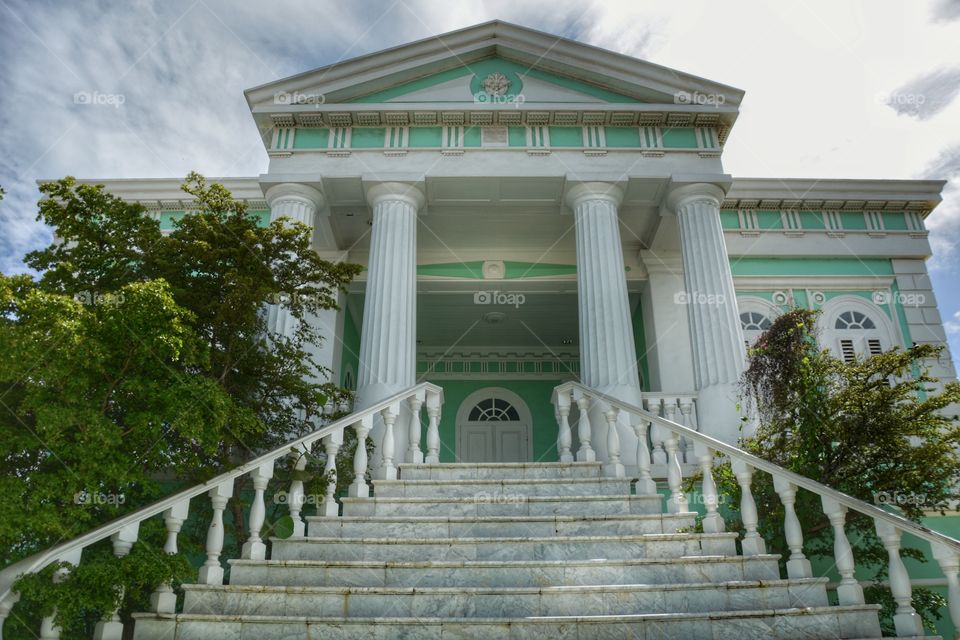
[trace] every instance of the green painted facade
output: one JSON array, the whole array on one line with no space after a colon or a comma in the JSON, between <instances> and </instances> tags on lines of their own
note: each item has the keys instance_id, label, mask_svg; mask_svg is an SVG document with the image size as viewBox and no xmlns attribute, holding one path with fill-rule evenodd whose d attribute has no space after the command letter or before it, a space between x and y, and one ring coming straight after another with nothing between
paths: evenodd
<instances>
[{"instance_id":1,"label":"green painted facade","mask_svg":"<svg viewBox=\"0 0 960 640\"><path fill-rule=\"evenodd\" d=\"M723 229L742 229L751 231L780 230L784 228L780 210L754 210L757 220L757 228L742 226L737 210L725 209L720 212ZM841 227L832 231L839 232L847 231L864 232L869 230L865 211L840 211L839 218ZM882 232L912 232L908 222L909 211L883 211L880 216L883 224ZM825 212L803 210L799 212L800 226L798 230L823 231L829 228L825 219ZM665 146L672 146L667 144L665 136Z\"/></svg>"}]
</instances>

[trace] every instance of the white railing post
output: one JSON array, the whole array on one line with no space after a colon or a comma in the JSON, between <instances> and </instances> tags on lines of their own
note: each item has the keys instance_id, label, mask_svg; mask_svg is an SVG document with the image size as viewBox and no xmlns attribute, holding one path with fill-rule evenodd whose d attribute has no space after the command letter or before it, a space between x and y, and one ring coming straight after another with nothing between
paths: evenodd
<instances>
[{"instance_id":1,"label":"white railing post","mask_svg":"<svg viewBox=\"0 0 960 640\"><path fill-rule=\"evenodd\" d=\"M339 514L339 506L336 500L335 495L338 477L337 476L336 458L343 441L343 430L341 429L324 437L322 441L325 447L326 459L324 472L327 482L322 513L318 510L319 515L327 517L337 517Z\"/></svg>"},{"instance_id":2,"label":"white railing post","mask_svg":"<svg viewBox=\"0 0 960 640\"><path fill-rule=\"evenodd\" d=\"M639 417L634 425L634 429L638 442L637 452L638 470L638 481L636 487L636 491L638 495L656 495L657 491L656 482L652 479L650 463L650 455L647 437L650 421L644 417Z\"/></svg>"},{"instance_id":3,"label":"white railing post","mask_svg":"<svg viewBox=\"0 0 960 640\"><path fill-rule=\"evenodd\" d=\"M669 489L671 494L667 501L668 513L679 513L688 511L688 505L686 497L682 489L682 471L679 459L679 438L678 434L670 430L665 441L665 446L668 459L667 476Z\"/></svg>"},{"instance_id":4,"label":"white railing post","mask_svg":"<svg viewBox=\"0 0 960 640\"><path fill-rule=\"evenodd\" d=\"M124 597L123 589L121 587L118 599L117 605L107 620L102 620L95 625L93 640L123 640L123 624L120 618L119 613ZM111 538L115 557L119 559L128 555L138 536L139 522L125 526L114 534Z\"/></svg>"},{"instance_id":5,"label":"white railing post","mask_svg":"<svg viewBox=\"0 0 960 640\"><path fill-rule=\"evenodd\" d=\"M250 509L248 525L248 539L243 545L241 551L241 558L245 559L264 560L266 555L266 546L261 538L260 533L264 523L266 514L266 509L264 501L264 493L274 472L274 462L270 461L261 465L249 473L255 491Z\"/></svg>"},{"instance_id":6,"label":"white railing post","mask_svg":"<svg viewBox=\"0 0 960 640\"><path fill-rule=\"evenodd\" d=\"M557 449L560 462L572 462L574 458L571 452L572 440L571 428L569 422L569 414L571 410L571 395L570 391L565 391L556 395L556 411L558 423L558 428Z\"/></svg>"},{"instance_id":7,"label":"white railing post","mask_svg":"<svg viewBox=\"0 0 960 640\"><path fill-rule=\"evenodd\" d=\"M399 405L392 405L383 409L380 414L384 423L384 428L381 446L381 455L382 459L380 467L380 473L379 477L385 480L397 480L397 469L394 462L395 452L395 440L394 425L399 412Z\"/></svg>"},{"instance_id":8,"label":"white railing post","mask_svg":"<svg viewBox=\"0 0 960 640\"><path fill-rule=\"evenodd\" d=\"M589 417L590 398L582 394L575 394L575 399L579 410L578 429L579 448L577 454L577 461L584 462L592 462L596 461L596 451L591 447L592 430Z\"/></svg>"},{"instance_id":9,"label":"white railing post","mask_svg":"<svg viewBox=\"0 0 960 640\"><path fill-rule=\"evenodd\" d=\"M695 442L692 447L700 465L702 477L701 486L701 493L707 514L703 518L702 525L705 533L720 533L725 531L725 523L718 511L719 501L719 496L717 488L712 472L714 456L714 452L705 445Z\"/></svg>"},{"instance_id":10,"label":"white railing post","mask_svg":"<svg viewBox=\"0 0 960 640\"><path fill-rule=\"evenodd\" d=\"M693 430L696 430L693 420L693 398L690 396L680 396L678 399L678 404L681 417L681 424ZM692 462L691 457L691 453L696 457L696 452L690 452L693 444L684 437L681 437L680 442L681 451L685 462Z\"/></svg>"},{"instance_id":11,"label":"white railing post","mask_svg":"<svg viewBox=\"0 0 960 640\"><path fill-rule=\"evenodd\" d=\"M837 589L838 595L838 601L840 605L864 605L864 596L862 587L854 577L855 563L852 549L845 532L845 522L847 507L835 500L826 496L821 496L821 502L824 514L828 517L833 530L834 538L834 554L836 567L841 576L841 581Z\"/></svg>"},{"instance_id":12,"label":"white railing post","mask_svg":"<svg viewBox=\"0 0 960 640\"><path fill-rule=\"evenodd\" d=\"M300 537L305 535L305 523L302 518L301 514L305 500L304 487L302 476L307 464L307 448L304 444L289 454L294 459L290 488L287 494L287 508L293 524L292 537Z\"/></svg>"},{"instance_id":13,"label":"white railing post","mask_svg":"<svg viewBox=\"0 0 960 640\"><path fill-rule=\"evenodd\" d=\"M211 585L219 585L223 583L224 572L219 559L224 541L224 532L223 513L228 501L232 496L234 484L232 478L209 490L208 494L211 500L213 513L207 533L206 544L206 551L207 559L199 571L198 581L202 584Z\"/></svg>"},{"instance_id":14,"label":"white railing post","mask_svg":"<svg viewBox=\"0 0 960 640\"><path fill-rule=\"evenodd\" d=\"M795 510L797 487L785 479L774 474L773 479L774 488L784 507L785 514L784 519L784 532L787 545L790 550L790 557L786 564L788 578L812 578L812 570L810 561L806 558L802 551L803 543L803 536L802 527Z\"/></svg>"},{"instance_id":15,"label":"white railing post","mask_svg":"<svg viewBox=\"0 0 960 640\"><path fill-rule=\"evenodd\" d=\"M167 532L167 537L164 547L164 552L169 555L176 555L178 551L177 539L183 523L188 516L190 500L186 499L165 510L163 518ZM157 613L166 614L173 614L176 610L176 602L177 598L170 582L165 582L157 587L151 596L151 610Z\"/></svg>"},{"instance_id":16,"label":"white railing post","mask_svg":"<svg viewBox=\"0 0 960 640\"><path fill-rule=\"evenodd\" d=\"M603 466L605 475L612 477L625 477L625 469L620 458L620 440L617 428L617 422L619 411L617 408L606 405L603 408L603 414L608 425L606 442L607 444L607 458Z\"/></svg>"},{"instance_id":17,"label":"white railing post","mask_svg":"<svg viewBox=\"0 0 960 640\"><path fill-rule=\"evenodd\" d=\"M440 445L439 426L442 396L437 392L433 391L428 391L426 400L428 420L427 439L427 454L425 457L425 463L430 464L435 464L439 463L439 451Z\"/></svg>"},{"instance_id":18,"label":"white railing post","mask_svg":"<svg viewBox=\"0 0 960 640\"><path fill-rule=\"evenodd\" d=\"M408 427L408 448L405 460L407 463L418 464L423 463L424 457L420 447L420 443L422 435L422 427L420 419L421 408L424 403L424 397L420 394L415 394L408 399L408 403L410 408L410 417Z\"/></svg>"},{"instance_id":19,"label":"white railing post","mask_svg":"<svg viewBox=\"0 0 960 640\"><path fill-rule=\"evenodd\" d=\"M367 473L368 459L366 445L367 437L372 427L372 416L367 415L352 426L357 436L357 443L353 464L355 477L348 489L348 495L351 497L369 497L369 487L366 482L365 475Z\"/></svg>"},{"instance_id":20,"label":"white railing post","mask_svg":"<svg viewBox=\"0 0 960 640\"><path fill-rule=\"evenodd\" d=\"M57 612L55 607L53 612L42 619L40 629L40 640L59 640L61 636L61 630L59 626L54 623ZM75 567L80 563L82 553L82 549L75 549L58 558L55 562L62 562ZM56 584L60 583L66 578L69 573L69 568L59 568L54 572L52 580Z\"/></svg>"},{"instance_id":21,"label":"white railing post","mask_svg":"<svg viewBox=\"0 0 960 640\"><path fill-rule=\"evenodd\" d=\"M744 555L762 555L766 553L765 542L758 532L758 513L751 489L753 469L749 464L739 460L733 460L731 464L741 490L741 501L740 505L741 517L745 531L741 544Z\"/></svg>"},{"instance_id":22,"label":"white railing post","mask_svg":"<svg viewBox=\"0 0 960 640\"><path fill-rule=\"evenodd\" d=\"M897 605L894 617L894 624L897 636L922 636L924 633L921 619L912 606L912 589L909 575L900 555L901 531L892 524L875 518L874 522L876 531L888 553L888 572L891 593Z\"/></svg>"},{"instance_id":23,"label":"white railing post","mask_svg":"<svg viewBox=\"0 0 960 640\"><path fill-rule=\"evenodd\" d=\"M960 580L958 580L958 572L960 572L960 554L945 545L938 543L931 543L933 554L946 578L947 586L948 611L955 630L955 640L960 640Z\"/></svg>"},{"instance_id":24,"label":"white railing post","mask_svg":"<svg viewBox=\"0 0 960 640\"><path fill-rule=\"evenodd\" d=\"M666 436L666 432L665 428L653 422L650 431L651 442L653 446L653 450L651 453L651 460L653 465L667 465L667 456L664 447L664 441ZM647 399L647 408L649 412L656 416L661 416L661 410L663 402L662 398L653 397Z\"/></svg>"}]
</instances>

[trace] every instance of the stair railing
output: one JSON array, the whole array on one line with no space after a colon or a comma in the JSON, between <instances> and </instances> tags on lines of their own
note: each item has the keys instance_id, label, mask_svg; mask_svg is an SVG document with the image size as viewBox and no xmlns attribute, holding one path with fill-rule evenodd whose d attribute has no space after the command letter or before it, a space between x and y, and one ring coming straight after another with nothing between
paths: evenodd
<instances>
[{"instance_id":1,"label":"stair railing","mask_svg":"<svg viewBox=\"0 0 960 640\"><path fill-rule=\"evenodd\" d=\"M701 493L706 512L702 523L706 533L723 532L726 524L718 511L719 497L712 472L715 454L719 454L729 459L741 491L740 513L744 530L741 542L743 555L762 555L766 553L765 542L758 532L759 516L751 490L753 472L761 471L772 476L774 488L784 506L783 528L790 554L786 567L789 579L813 577L810 561L803 554L803 532L794 508L797 490L801 488L819 495L822 508L833 529L835 563L841 579L837 589L839 605L863 605L864 597L862 587L854 577L855 563L851 546L845 532L846 515L849 509L873 519L876 532L888 553L889 586L897 607L893 618L897 636L924 636L921 619L912 606L911 582L900 553L902 533L908 533L928 542L946 580L948 595L948 611L955 628L960 628L960 541L843 493L669 419L614 398L575 382L568 382L554 388L553 399L559 420L558 451L569 453L570 429L568 417L573 403L581 410L578 428L582 447L594 439L588 413L590 409L603 416L610 427L616 426L620 413L626 414L638 438L638 480L636 490L639 495L657 495L657 487L651 476L647 433L653 428L661 430L667 461L668 513L688 512L678 443L681 437L690 442L701 474ZM601 460L610 475L618 469L608 458L620 459L619 440L615 428L607 428L608 460Z\"/></svg>"},{"instance_id":2,"label":"stair railing","mask_svg":"<svg viewBox=\"0 0 960 640\"><path fill-rule=\"evenodd\" d=\"M443 399L442 388L429 383L421 383L362 410L342 418L307 435L286 444L196 486L184 490L94 529L83 535L21 560L0 571L0 639L4 621L20 596L12 589L17 578L24 574L35 573L54 563L62 562L76 567L80 562L83 550L110 537L116 557L126 556L137 539L140 524L151 517L162 516L167 530L165 553L176 554L178 533L187 517L191 499L207 493L213 509L205 544L207 558L199 572L199 583L211 585L223 584L224 572L220 559L224 541L223 513L232 496L235 479L249 473L255 494L249 512L249 537L242 548L241 557L245 559L265 559L266 546L260 536L266 513L264 496L277 462L290 455L296 468L302 469L306 463L306 453L319 441L328 455L325 472L332 475L323 503L317 506L318 515L337 516L339 511L334 495L336 483L336 454L343 442L344 429L349 427L357 433L358 443L354 457L355 480L350 489L350 495L365 496L370 493L365 478L368 467L366 441L378 414L392 426L404 403L409 409L408 435L416 434L405 453L405 462L422 462L424 458L419 449L421 428L420 409L425 405L429 418L426 439L428 448L426 462L438 462L440 409ZM286 502L293 522L294 535L303 535L305 526L301 514L304 498L302 481L294 479L289 489ZM122 640L123 628L117 609L110 613L96 627L94 638L98 640ZM155 613L175 614L176 595L169 584L159 585L151 598L151 608ZM60 630L54 621L55 612L41 621L40 639L60 638ZM55 581L63 580L65 572L61 569L53 576ZM384 429L384 437L393 436L393 430Z\"/></svg>"}]
</instances>

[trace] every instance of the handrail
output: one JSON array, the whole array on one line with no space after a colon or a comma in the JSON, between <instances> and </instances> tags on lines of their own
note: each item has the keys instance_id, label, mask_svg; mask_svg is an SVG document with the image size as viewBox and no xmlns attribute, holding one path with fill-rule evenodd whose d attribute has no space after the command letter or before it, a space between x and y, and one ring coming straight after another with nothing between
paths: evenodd
<instances>
[{"instance_id":1,"label":"handrail","mask_svg":"<svg viewBox=\"0 0 960 640\"><path fill-rule=\"evenodd\" d=\"M836 502L870 517L884 521L901 530L932 543L937 543L953 549L955 553L960 553L960 541L895 514L831 488L814 480L783 468L776 464L765 460L734 446L632 405L576 382L568 382L557 386L556 393L576 389L601 400L613 407L641 417L728 456L742 461L769 474L783 477L793 484L808 490L821 496L825 495Z\"/></svg>"},{"instance_id":2,"label":"handrail","mask_svg":"<svg viewBox=\"0 0 960 640\"><path fill-rule=\"evenodd\" d=\"M181 491L107 523L78 537L23 559L0 570L0 604L12 596L12 585L21 574L34 573L68 555L105 539L127 527L157 515L182 502L203 494L214 488L289 454L291 450L300 450L331 434L339 431L391 406L420 391L442 393L442 389L430 383L424 382L398 393L359 412L353 413L296 440L289 442L243 464L193 487Z\"/></svg>"}]
</instances>

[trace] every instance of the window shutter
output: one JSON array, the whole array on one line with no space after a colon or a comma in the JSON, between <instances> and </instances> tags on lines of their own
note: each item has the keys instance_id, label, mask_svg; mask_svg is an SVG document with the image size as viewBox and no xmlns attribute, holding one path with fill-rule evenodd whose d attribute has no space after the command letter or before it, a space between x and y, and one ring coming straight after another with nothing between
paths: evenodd
<instances>
[{"instance_id":1,"label":"window shutter","mask_svg":"<svg viewBox=\"0 0 960 640\"><path fill-rule=\"evenodd\" d=\"M853 340L851 339L840 339L840 346L841 356L844 361L848 363L854 362L856 358Z\"/></svg>"},{"instance_id":2,"label":"window shutter","mask_svg":"<svg viewBox=\"0 0 960 640\"><path fill-rule=\"evenodd\" d=\"M867 340L868 352L870 356L878 355L882 353L882 349L881 344L879 339L875 338L870 338Z\"/></svg>"}]
</instances>

